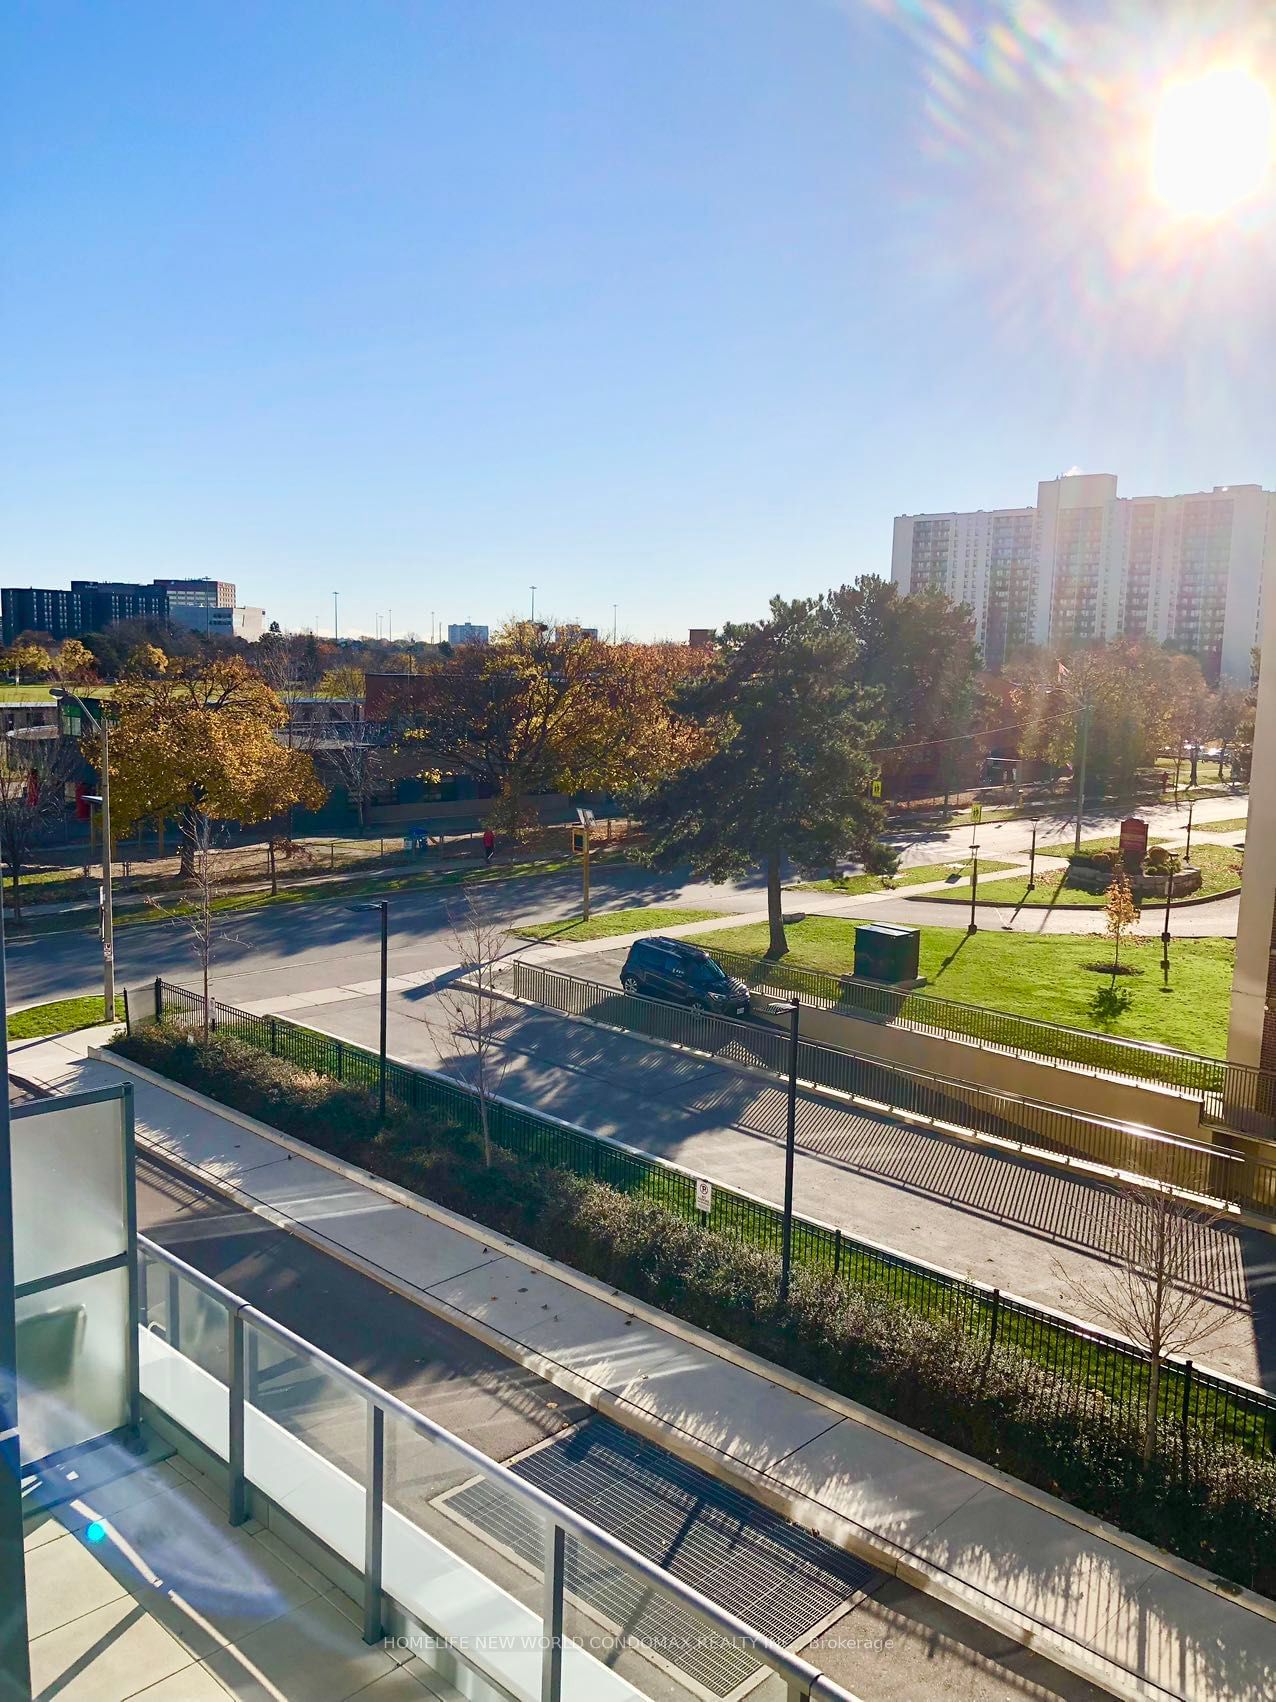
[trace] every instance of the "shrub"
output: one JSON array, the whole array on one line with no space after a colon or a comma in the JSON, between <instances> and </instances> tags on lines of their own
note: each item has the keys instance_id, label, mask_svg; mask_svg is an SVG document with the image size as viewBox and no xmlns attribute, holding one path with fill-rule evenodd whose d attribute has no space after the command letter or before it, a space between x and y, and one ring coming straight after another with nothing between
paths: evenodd
<instances>
[{"instance_id":1,"label":"shrub","mask_svg":"<svg viewBox=\"0 0 1276 1702\"><path fill-rule=\"evenodd\" d=\"M915 1428L1249 1587L1276 1593L1276 1558L1269 1538L1276 1521L1276 1466L1192 1432L1185 1460L1178 1437L1167 1428L1148 1468L1126 1415L1096 1392L1063 1378L1013 1349L993 1347L951 1318L927 1319L878 1287L851 1288L834 1275L797 1266L786 1305L778 1300L779 1260L775 1253L701 1226L638 1192L628 1193L498 1148L485 1168L477 1136L440 1116L416 1114L392 1102L382 1126L371 1094L272 1057L217 1032L204 1039L177 1026L156 1025L114 1042L121 1053L617 1288Z\"/></svg>"}]
</instances>

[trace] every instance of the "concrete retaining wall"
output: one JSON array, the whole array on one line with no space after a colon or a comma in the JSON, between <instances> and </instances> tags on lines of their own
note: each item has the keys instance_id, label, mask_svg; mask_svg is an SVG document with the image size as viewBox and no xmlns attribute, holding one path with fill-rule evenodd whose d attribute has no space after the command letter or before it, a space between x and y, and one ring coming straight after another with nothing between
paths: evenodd
<instances>
[{"instance_id":1,"label":"concrete retaining wall","mask_svg":"<svg viewBox=\"0 0 1276 1702\"><path fill-rule=\"evenodd\" d=\"M1032 1060L972 1043L957 1036L943 1037L803 1005L799 1027L804 1038L885 1063L968 1082L992 1091L1020 1096L1087 1115L1143 1125L1165 1133L1208 1143L1215 1141L1217 1131L1202 1125L1200 1100L1154 1084L1116 1081L1081 1070ZM772 995L752 994L753 1013L783 1028L790 1019L769 1010Z\"/></svg>"}]
</instances>

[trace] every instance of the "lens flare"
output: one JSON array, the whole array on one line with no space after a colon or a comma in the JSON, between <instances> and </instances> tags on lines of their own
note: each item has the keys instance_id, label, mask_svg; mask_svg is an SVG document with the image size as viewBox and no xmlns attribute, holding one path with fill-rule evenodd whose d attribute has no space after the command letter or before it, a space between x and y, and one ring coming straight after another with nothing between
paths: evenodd
<instances>
[{"instance_id":1,"label":"lens flare","mask_svg":"<svg viewBox=\"0 0 1276 1702\"><path fill-rule=\"evenodd\" d=\"M1152 190L1160 202L1178 216L1217 219L1260 192L1268 177L1272 162L1274 118L1272 94L1257 77L1243 67L1218 67L1201 76L1176 83L1163 93L1152 138Z\"/></svg>"}]
</instances>

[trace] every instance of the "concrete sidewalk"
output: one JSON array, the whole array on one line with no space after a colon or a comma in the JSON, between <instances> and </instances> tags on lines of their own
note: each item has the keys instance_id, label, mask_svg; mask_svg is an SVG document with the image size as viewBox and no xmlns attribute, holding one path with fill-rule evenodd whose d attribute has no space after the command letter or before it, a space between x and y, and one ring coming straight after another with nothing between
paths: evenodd
<instances>
[{"instance_id":1,"label":"concrete sidewalk","mask_svg":"<svg viewBox=\"0 0 1276 1702\"><path fill-rule=\"evenodd\" d=\"M363 1269L593 1405L848 1546L1123 1697L1258 1701L1276 1694L1276 1605L1234 1588L938 1444L398 1190L184 1091L134 1076L138 1140L185 1164L253 1209ZM120 1066L85 1056L102 1030L21 1047L12 1061L16 1072L58 1092L118 1082Z\"/></svg>"}]
</instances>

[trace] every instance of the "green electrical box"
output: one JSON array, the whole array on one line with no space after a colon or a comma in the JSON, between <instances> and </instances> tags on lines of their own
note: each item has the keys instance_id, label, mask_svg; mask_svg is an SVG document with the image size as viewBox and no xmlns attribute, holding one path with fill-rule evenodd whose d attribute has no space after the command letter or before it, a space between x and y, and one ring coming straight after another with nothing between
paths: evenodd
<instances>
[{"instance_id":1,"label":"green electrical box","mask_svg":"<svg viewBox=\"0 0 1276 1702\"><path fill-rule=\"evenodd\" d=\"M919 928L876 924L862 924L856 928L854 952L854 974L856 978L891 984L914 983L918 980L920 937Z\"/></svg>"}]
</instances>

